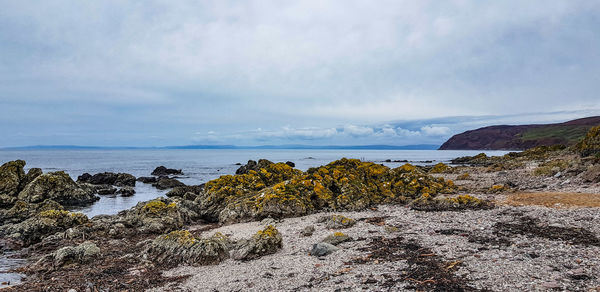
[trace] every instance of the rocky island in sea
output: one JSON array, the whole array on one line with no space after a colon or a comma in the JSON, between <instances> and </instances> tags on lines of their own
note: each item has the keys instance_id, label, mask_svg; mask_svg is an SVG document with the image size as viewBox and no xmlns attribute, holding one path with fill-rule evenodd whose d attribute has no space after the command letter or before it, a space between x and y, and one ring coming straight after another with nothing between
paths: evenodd
<instances>
[{"instance_id":1,"label":"rocky island in sea","mask_svg":"<svg viewBox=\"0 0 600 292\"><path fill-rule=\"evenodd\" d=\"M386 291L409 290L427 291L586 290L600 287L600 155L600 127L594 127L574 146L542 146L491 158L484 154L457 158L449 165L442 163L427 166L403 165L392 169L377 163L345 158L303 171L296 169L292 162L251 161L239 168L235 175L225 175L201 185L185 185L176 179L181 170L158 167L148 177L137 177L124 173L83 174L75 180L62 171L44 173L36 167L24 172L26 162L21 160L6 162L0 168L0 240L3 254L27 260L11 271L25 275L23 281L4 289L8 291L171 291L307 291ZM70 211L75 206L93 204L102 193L130 196L136 183L146 183L169 190L166 196L140 203L115 215L100 215L89 219L85 214Z\"/></svg>"}]
</instances>

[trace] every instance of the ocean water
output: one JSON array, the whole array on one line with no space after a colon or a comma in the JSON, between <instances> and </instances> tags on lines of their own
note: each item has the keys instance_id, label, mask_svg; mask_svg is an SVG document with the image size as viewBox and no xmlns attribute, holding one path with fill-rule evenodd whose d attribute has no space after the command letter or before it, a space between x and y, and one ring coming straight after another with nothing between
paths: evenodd
<instances>
[{"instance_id":1,"label":"ocean water","mask_svg":"<svg viewBox=\"0 0 600 292\"><path fill-rule=\"evenodd\" d=\"M405 163L385 162L385 160L407 160L414 164L424 165L442 162L448 162L453 158L481 153L481 151L447 151L425 150L238 150L191 149L187 150L48 150L0 151L0 164L11 160L20 159L27 161L26 169L37 167L46 172L64 170L74 179L86 172L93 174L100 172L122 172L129 173L137 177L149 176L154 168L161 165L171 168L182 169L185 174L178 179L188 185L200 184L227 174L234 174L238 167L237 163L245 164L249 160L257 160L263 158L276 162L293 161L298 169L305 170L311 167L320 166L343 157L353 158L380 163L390 167L398 167ZM132 207L141 201L147 201L163 195L167 192L158 190L148 184L137 182L135 187L136 193L133 197L121 197L116 195L102 196L100 200L90 206L74 209L91 217L100 214L113 214ZM504 155L507 151L483 151L489 155Z\"/></svg>"}]
</instances>

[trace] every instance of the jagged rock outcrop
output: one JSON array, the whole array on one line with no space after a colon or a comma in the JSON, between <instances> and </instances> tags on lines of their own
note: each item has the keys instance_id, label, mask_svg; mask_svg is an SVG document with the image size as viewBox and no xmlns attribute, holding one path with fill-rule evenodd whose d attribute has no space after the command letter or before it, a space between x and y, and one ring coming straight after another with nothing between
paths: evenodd
<instances>
[{"instance_id":1,"label":"jagged rock outcrop","mask_svg":"<svg viewBox=\"0 0 600 292\"><path fill-rule=\"evenodd\" d=\"M152 175L159 176L178 175L183 175L183 173L181 169L173 169L167 168L164 166L160 166L156 168L155 168L151 174Z\"/></svg>"},{"instance_id":2,"label":"jagged rock outcrop","mask_svg":"<svg viewBox=\"0 0 600 292\"><path fill-rule=\"evenodd\" d=\"M7 238L19 240L25 245L29 245L38 242L45 237L58 232L64 231L72 227L80 225L89 222L88 218L84 214L71 212L63 210L47 210L41 212L34 216L20 223L11 225L11 224L2 226L0 233L5 234Z\"/></svg>"},{"instance_id":3,"label":"jagged rock outcrop","mask_svg":"<svg viewBox=\"0 0 600 292\"><path fill-rule=\"evenodd\" d=\"M249 260L258 258L262 256L275 253L282 248L282 237L278 230L270 224L264 229L259 231L247 240L239 240L234 246L230 254L232 259L241 260Z\"/></svg>"},{"instance_id":4,"label":"jagged rock outcrop","mask_svg":"<svg viewBox=\"0 0 600 292\"><path fill-rule=\"evenodd\" d=\"M181 182L174 178L164 177L159 177L157 181L158 182L151 184L156 188L162 190L164 190L181 186L185 186L185 184Z\"/></svg>"},{"instance_id":5,"label":"jagged rock outcrop","mask_svg":"<svg viewBox=\"0 0 600 292\"><path fill-rule=\"evenodd\" d=\"M198 238L193 235L187 230L177 230L158 237L151 243L146 253L149 259L162 264L171 265L178 265L183 263L194 266L216 264L228 258L229 257L228 246L230 243L228 238L218 233L209 238Z\"/></svg>"},{"instance_id":6,"label":"jagged rock outcrop","mask_svg":"<svg viewBox=\"0 0 600 292\"><path fill-rule=\"evenodd\" d=\"M40 203L30 203L23 201L16 201L14 205L9 209L4 210L0 210L0 221L2 225L5 224L19 223L43 211L54 210L64 210L64 207L56 202L48 199Z\"/></svg>"},{"instance_id":7,"label":"jagged rock outcrop","mask_svg":"<svg viewBox=\"0 0 600 292\"><path fill-rule=\"evenodd\" d=\"M135 176L125 173L119 173L105 172L103 173L99 173L92 175L88 173L83 174L78 177L77 182L82 183L87 183L95 185L104 185L127 186L134 187L136 180Z\"/></svg>"},{"instance_id":8,"label":"jagged rock outcrop","mask_svg":"<svg viewBox=\"0 0 600 292\"><path fill-rule=\"evenodd\" d=\"M253 160L249 160L246 165L243 165L236 170L236 174L238 175L243 174L248 174L250 170L254 171L258 171L263 168L267 168L270 165L274 163L270 161L265 159L261 159L257 162ZM292 166L288 164L288 166L293 167L295 166Z\"/></svg>"},{"instance_id":9,"label":"jagged rock outcrop","mask_svg":"<svg viewBox=\"0 0 600 292\"><path fill-rule=\"evenodd\" d=\"M178 204L173 201L171 201L159 198L151 201L139 203L132 209L128 211L125 220L126 223L132 227L136 228L140 233L163 233L178 229L182 227L184 223L184 220L180 211Z\"/></svg>"},{"instance_id":10,"label":"jagged rock outcrop","mask_svg":"<svg viewBox=\"0 0 600 292\"><path fill-rule=\"evenodd\" d=\"M91 190L81 187L71 179L69 175L62 171L57 171L44 174L38 176L19 193L18 198L20 200L31 203L37 203L49 199L53 200L63 205L71 206L76 205L83 205L91 203L99 199Z\"/></svg>"}]
</instances>

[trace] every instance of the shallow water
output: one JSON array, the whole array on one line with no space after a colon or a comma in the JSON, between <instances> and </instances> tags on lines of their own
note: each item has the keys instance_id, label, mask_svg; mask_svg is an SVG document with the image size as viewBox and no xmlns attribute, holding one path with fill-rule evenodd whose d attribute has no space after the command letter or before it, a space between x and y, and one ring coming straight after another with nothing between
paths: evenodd
<instances>
[{"instance_id":1,"label":"shallow water","mask_svg":"<svg viewBox=\"0 0 600 292\"><path fill-rule=\"evenodd\" d=\"M0 289L3 288L19 284L25 275L18 273L9 272L9 270L19 267L25 264L26 260L18 258L13 258L14 252L8 251L2 249L0 255Z\"/></svg>"},{"instance_id":2,"label":"shallow water","mask_svg":"<svg viewBox=\"0 0 600 292\"><path fill-rule=\"evenodd\" d=\"M386 163L385 160L408 160L415 164L430 164L445 162L457 157L477 154L482 151L447 151L425 150L217 150L192 149L188 150L37 150L15 151L0 151L0 163L21 158L27 162L26 169L37 167L45 172L63 170L74 178L86 172L93 174L100 172L127 172L137 177L149 176L154 168L161 165L171 168L182 169L185 175L178 179L188 185L200 184L227 174L234 174L238 167L237 163L246 163L249 159L256 160L263 158L276 162L293 161L298 169L305 170L311 167L320 166L343 157L360 159L384 164L390 167L397 167L405 163ZM137 193L131 197L121 197L117 195L105 196L91 206L73 209L84 213L90 217L101 214L115 214L120 211L131 208L141 201L147 201L163 195L167 192L158 190L149 185L137 181L135 189ZM484 151L489 155L503 155L507 151ZM420 161L433 161L426 163Z\"/></svg>"}]
</instances>

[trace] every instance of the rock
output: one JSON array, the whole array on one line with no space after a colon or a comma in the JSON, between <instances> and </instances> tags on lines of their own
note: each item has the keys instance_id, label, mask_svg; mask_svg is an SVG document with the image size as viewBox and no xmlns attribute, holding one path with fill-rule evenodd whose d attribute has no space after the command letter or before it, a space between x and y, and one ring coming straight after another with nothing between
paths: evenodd
<instances>
[{"instance_id":1,"label":"rock","mask_svg":"<svg viewBox=\"0 0 600 292\"><path fill-rule=\"evenodd\" d=\"M295 163L291 161L286 161L285 164L293 168L295 167Z\"/></svg>"},{"instance_id":2,"label":"rock","mask_svg":"<svg viewBox=\"0 0 600 292\"><path fill-rule=\"evenodd\" d=\"M597 126L590 129L584 138L575 146L576 150L580 153L581 156L585 157L587 156L600 155L600 126Z\"/></svg>"},{"instance_id":3,"label":"rock","mask_svg":"<svg viewBox=\"0 0 600 292\"><path fill-rule=\"evenodd\" d=\"M47 199L53 200L63 205L73 206L74 205L83 205L91 203L99 199L91 190L82 188L71 179L69 175L62 171L57 171L44 174L38 176L19 193L18 198L26 202L35 203L41 202Z\"/></svg>"},{"instance_id":4,"label":"rock","mask_svg":"<svg viewBox=\"0 0 600 292\"><path fill-rule=\"evenodd\" d=\"M25 161L21 160L17 160L8 162L0 166L0 195L4 195L8 197L15 197L19 193L22 188L22 181L26 175L24 171Z\"/></svg>"},{"instance_id":5,"label":"rock","mask_svg":"<svg viewBox=\"0 0 600 292\"><path fill-rule=\"evenodd\" d=\"M209 238L204 239L195 237L188 230L177 230L158 237L152 242L146 252L148 258L155 262L163 264L172 265L186 264L194 266L216 264L228 258L229 256L228 249L229 239L221 234L218 233Z\"/></svg>"},{"instance_id":6,"label":"rock","mask_svg":"<svg viewBox=\"0 0 600 292\"><path fill-rule=\"evenodd\" d=\"M90 241L87 241L77 246L70 246L64 247L58 250L52 254L53 258L53 262L54 266L58 267L69 264L74 263L86 263L91 261L96 258L100 255L100 248L98 248L96 244Z\"/></svg>"},{"instance_id":7,"label":"rock","mask_svg":"<svg viewBox=\"0 0 600 292\"><path fill-rule=\"evenodd\" d=\"M19 223L24 221L29 218L34 216L39 213L43 211L52 210L64 210L63 206L54 201L50 200L46 200L41 203L29 203L22 201L16 201L14 205L9 209L4 212L0 212L0 221L3 224L15 223Z\"/></svg>"},{"instance_id":8,"label":"rock","mask_svg":"<svg viewBox=\"0 0 600 292\"><path fill-rule=\"evenodd\" d=\"M115 194L117 191L117 189L111 186L106 187L108 188L102 188L97 190L97 193L100 195L108 195Z\"/></svg>"},{"instance_id":9,"label":"rock","mask_svg":"<svg viewBox=\"0 0 600 292\"><path fill-rule=\"evenodd\" d=\"M122 197L127 197L132 196L136 193L134 189L135 188L129 187L124 187L120 189L119 192L120 193Z\"/></svg>"},{"instance_id":10,"label":"rock","mask_svg":"<svg viewBox=\"0 0 600 292\"><path fill-rule=\"evenodd\" d=\"M99 173L92 175L85 173L78 177L77 182L83 183L87 183L95 185L104 185L127 186L135 186L136 179L133 175L125 173L119 173L105 172L103 173Z\"/></svg>"},{"instance_id":11,"label":"rock","mask_svg":"<svg viewBox=\"0 0 600 292\"><path fill-rule=\"evenodd\" d=\"M38 168L30 168L25 177L22 181L21 184L23 188L28 184L32 182L34 179L43 174L43 173L42 169Z\"/></svg>"},{"instance_id":12,"label":"rock","mask_svg":"<svg viewBox=\"0 0 600 292\"><path fill-rule=\"evenodd\" d=\"M1 233L7 234L9 238L21 240L25 246L38 242L45 237L88 222L88 218L84 214L71 212L62 210L46 210L20 223L12 225L5 225Z\"/></svg>"},{"instance_id":13,"label":"rock","mask_svg":"<svg viewBox=\"0 0 600 292\"><path fill-rule=\"evenodd\" d=\"M157 182L157 178L155 177L140 177L136 179L138 180L136 181L140 181L140 182L148 184L149 183L155 183Z\"/></svg>"},{"instance_id":14,"label":"rock","mask_svg":"<svg viewBox=\"0 0 600 292\"><path fill-rule=\"evenodd\" d=\"M334 246L344 242L351 241L352 239L351 237L343 233L339 232L332 233L334 234L328 236L321 241L329 244L334 245Z\"/></svg>"},{"instance_id":15,"label":"rock","mask_svg":"<svg viewBox=\"0 0 600 292\"><path fill-rule=\"evenodd\" d=\"M178 186L174 187L171 191L167 192L166 195L168 197L184 197L185 193L190 193L194 194L194 197L204 191L204 184L200 184L202 185L184 186Z\"/></svg>"},{"instance_id":16,"label":"rock","mask_svg":"<svg viewBox=\"0 0 600 292\"><path fill-rule=\"evenodd\" d=\"M318 222L321 223L325 223L325 227L329 229L339 229L352 227L356 222L354 219L349 218L342 215L327 215L329 216L324 216L320 218Z\"/></svg>"},{"instance_id":17,"label":"rock","mask_svg":"<svg viewBox=\"0 0 600 292\"><path fill-rule=\"evenodd\" d=\"M300 233L302 236L307 237L312 236L312 235L315 231L315 227L312 225L305 227Z\"/></svg>"},{"instance_id":18,"label":"rock","mask_svg":"<svg viewBox=\"0 0 600 292\"><path fill-rule=\"evenodd\" d=\"M155 168L151 174L157 176L179 175L181 175L183 174L182 170L175 169L171 169L167 168L164 166L160 166L156 168Z\"/></svg>"},{"instance_id":19,"label":"rock","mask_svg":"<svg viewBox=\"0 0 600 292\"><path fill-rule=\"evenodd\" d=\"M260 159L257 164L257 162L253 160L249 160L247 164L242 166L236 170L236 174L245 174L249 173L250 170L257 171L258 171L263 168L267 168L270 165L274 163L270 161L265 159Z\"/></svg>"},{"instance_id":20,"label":"rock","mask_svg":"<svg viewBox=\"0 0 600 292\"><path fill-rule=\"evenodd\" d=\"M163 233L178 229L182 227L184 222L179 206L174 202L159 198L151 201L138 203L133 209L128 211L126 216L125 221L142 233Z\"/></svg>"},{"instance_id":21,"label":"rock","mask_svg":"<svg viewBox=\"0 0 600 292\"><path fill-rule=\"evenodd\" d=\"M313 256L318 256L316 257L324 256L328 255L334 252L339 250L339 248L331 244L322 242L313 245L312 250L311 248L310 254Z\"/></svg>"},{"instance_id":22,"label":"rock","mask_svg":"<svg viewBox=\"0 0 600 292\"><path fill-rule=\"evenodd\" d=\"M600 165L593 165L589 167L588 167L586 171L585 171L579 176L585 181L583 182L588 182L595 183L600 182Z\"/></svg>"},{"instance_id":23,"label":"rock","mask_svg":"<svg viewBox=\"0 0 600 292\"><path fill-rule=\"evenodd\" d=\"M177 180L177 179L165 177L159 177L156 183L152 184L155 188L162 190L173 188L181 186L185 186L185 184Z\"/></svg>"},{"instance_id":24,"label":"rock","mask_svg":"<svg viewBox=\"0 0 600 292\"><path fill-rule=\"evenodd\" d=\"M255 259L265 255L272 254L282 248L282 237L278 230L270 224L263 230L258 231L250 240L242 240L238 242L231 252L231 258L238 260L246 260Z\"/></svg>"}]
</instances>

